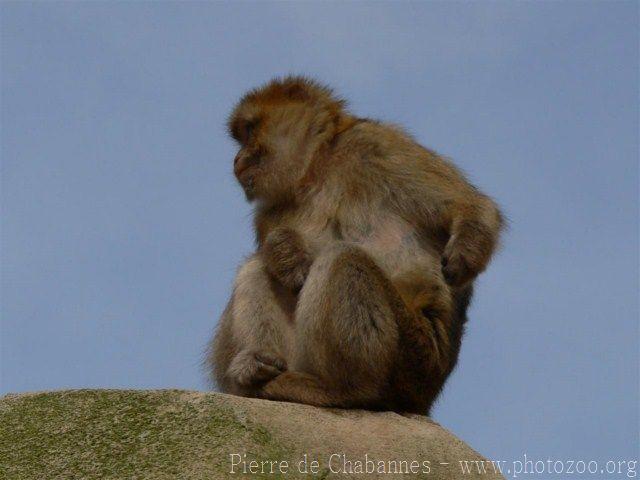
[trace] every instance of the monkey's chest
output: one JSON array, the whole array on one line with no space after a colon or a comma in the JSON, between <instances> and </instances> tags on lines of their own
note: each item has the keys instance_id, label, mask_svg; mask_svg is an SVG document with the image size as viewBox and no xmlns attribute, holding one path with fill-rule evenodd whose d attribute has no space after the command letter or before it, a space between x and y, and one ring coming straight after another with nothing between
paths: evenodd
<instances>
[{"instance_id":1,"label":"monkey's chest","mask_svg":"<svg viewBox=\"0 0 640 480\"><path fill-rule=\"evenodd\" d=\"M384 220L366 236L353 239L356 243L372 257L391 279L410 276L416 278L423 276L428 278L438 268L437 259L431 251L423 245L417 233L411 226L396 220Z\"/></svg>"},{"instance_id":2,"label":"monkey's chest","mask_svg":"<svg viewBox=\"0 0 640 480\"><path fill-rule=\"evenodd\" d=\"M298 230L316 255L332 243L342 241L357 245L369 254L390 278L404 277L409 274L413 277L424 275L429 276L435 271L439 271L438 254L422 241L412 225L392 215L379 213L375 217L367 212L351 212L350 216L317 218L313 221L300 222Z\"/></svg>"}]
</instances>

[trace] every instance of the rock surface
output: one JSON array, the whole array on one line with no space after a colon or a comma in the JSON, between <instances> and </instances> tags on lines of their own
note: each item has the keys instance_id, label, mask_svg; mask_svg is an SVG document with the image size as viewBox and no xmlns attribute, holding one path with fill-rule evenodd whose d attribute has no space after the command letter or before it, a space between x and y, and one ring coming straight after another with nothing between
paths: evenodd
<instances>
[{"instance_id":1,"label":"rock surface","mask_svg":"<svg viewBox=\"0 0 640 480\"><path fill-rule=\"evenodd\" d=\"M425 417L350 410L320 409L308 406L235 397L230 395L173 390L135 391L119 390L76 390L4 396L0 401L0 478L16 480L29 479L161 479L288 478L343 478L349 476L365 478L396 478L400 476L434 479L484 478L503 478L493 473L492 464L436 423Z\"/></svg>"}]
</instances>

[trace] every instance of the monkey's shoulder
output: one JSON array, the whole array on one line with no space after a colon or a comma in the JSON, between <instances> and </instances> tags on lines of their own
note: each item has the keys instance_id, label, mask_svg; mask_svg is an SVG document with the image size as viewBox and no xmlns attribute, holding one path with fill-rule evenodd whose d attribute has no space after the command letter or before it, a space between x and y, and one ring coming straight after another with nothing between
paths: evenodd
<instances>
[{"instance_id":1,"label":"monkey's shoulder","mask_svg":"<svg viewBox=\"0 0 640 480\"><path fill-rule=\"evenodd\" d=\"M400 126L372 119L359 119L352 127L340 135L336 145L335 151L337 155L344 156L355 160L365 161L369 159L381 158L407 150L423 148Z\"/></svg>"}]
</instances>

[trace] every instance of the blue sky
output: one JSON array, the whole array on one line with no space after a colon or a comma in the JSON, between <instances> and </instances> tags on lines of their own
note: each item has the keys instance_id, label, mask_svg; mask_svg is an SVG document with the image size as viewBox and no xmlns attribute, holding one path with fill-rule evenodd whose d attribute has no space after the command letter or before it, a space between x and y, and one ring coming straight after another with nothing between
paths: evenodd
<instances>
[{"instance_id":1,"label":"blue sky","mask_svg":"<svg viewBox=\"0 0 640 480\"><path fill-rule=\"evenodd\" d=\"M206 389L199 364L204 346L227 299L237 264L252 250L251 211L230 171L235 148L223 130L227 114L240 93L277 75L304 72L336 87L357 114L401 123L423 143L453 158L476 184L497 199L511 221L501 252L479 282L458 367L433 416L484 454L499 459L538 458L616 460L637 457L639 440L638 165L638 6L637 2L307 3L42 2L37 4L4 2L2 9L2 242L1 393L85 387Z\"/></svg>"}]
</instances>

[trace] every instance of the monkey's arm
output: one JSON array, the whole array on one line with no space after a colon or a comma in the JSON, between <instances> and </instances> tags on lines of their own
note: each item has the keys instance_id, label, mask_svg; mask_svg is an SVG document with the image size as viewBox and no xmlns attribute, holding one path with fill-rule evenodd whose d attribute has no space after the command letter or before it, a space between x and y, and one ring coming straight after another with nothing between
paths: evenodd
<instances>
[{"instance_id":1,"label":"monkey's arm","mask_svg":"<svg viewBox=\"0 0 640 480\"><path fill-rule=\"evenodd\" d=\"M303 286L309 271L312 262L312 258L299 234L293 230L288 228L278 228L269 233L260 249L267 271L283 285L293 291L297 291Z\"/></svg>"},{"instance_id":2,"label":"monkey's arm","mask_svg":"<svg viewBox=\"0 0 640 480\"><path fill-rule=\"evenodd\" d=\"M387 189L393 192L392 203L402 216L418 227L422 227L426 234L442 234L444 242L442 253L442 262L443 274L450 285L461 286L469 283L486 268L498 244L499 236L503 223L503 218L496 204L487 196L480 192L450 163L432 152L419 154L410 160L405 159L406 164L396 167L399 170L406 168L414 173L411 177L390 175L386 176Z\"/></svg>"},{"instance_id":3,"label":"monkey's arm","mask_svg":"<svg viewBox=\"0 0 640 480\"><path fill-rule=\"evenodd\" d=\"M293 299L288 299L283 287L276 290L264 267L262 259L257 255L253 255L242 265L236 277L232 296L221 318L211 345L208 357L213 379L224 392L252 396L261 384L286 370L286 358L288 350L289 318L293 309Z\"/></svg>"}]
</instances>

